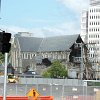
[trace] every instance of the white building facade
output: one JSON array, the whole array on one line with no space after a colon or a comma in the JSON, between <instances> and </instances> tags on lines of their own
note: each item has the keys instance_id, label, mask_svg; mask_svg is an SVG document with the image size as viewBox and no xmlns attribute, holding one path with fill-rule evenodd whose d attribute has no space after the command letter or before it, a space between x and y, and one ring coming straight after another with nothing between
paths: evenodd
<instances>
[{"instance_id":1,"label":"white building facade","mask_svg":"<svg viewBox=\"0 0 100 100\"><path fill-rule=\"evenodd\" d=\"M89 56L90 60L92 63L92 64L96 70L96 71L100 71L99 66L98 68L98 64L100 64L100 0L90 0L90 4L88 10L83 10L81 18L81 36L83 40L88 46L89 52Z\"/></svg>"},{"instance_id":2,"label":"white building facade","mask_svg":"<svg viewBox=\"0 0 100 100\"><path fill-rule=\"evenodd\" d=\"M84 42L87 43L87 39L88 27L88 11L87 10L83 10L81 16L81 36Z\"/></svg>"},{"instance_id":3,"label":"white building facade","mask_svg":"<svg viewBox=\"0 0 100 100\"><path fill-rule=\"evenodd\" d=\"M82 14L81 23L81 35L84 42L88 44L89 50L90 51L89 58L92 58L92 60L95 56L95 61L98 62L100 62L100 2L99 4L100 0L90 0L90 5L88 11L84 10L83 10ZM97 56L98 54L98 58Z\"/></svg>"}]
</instances>

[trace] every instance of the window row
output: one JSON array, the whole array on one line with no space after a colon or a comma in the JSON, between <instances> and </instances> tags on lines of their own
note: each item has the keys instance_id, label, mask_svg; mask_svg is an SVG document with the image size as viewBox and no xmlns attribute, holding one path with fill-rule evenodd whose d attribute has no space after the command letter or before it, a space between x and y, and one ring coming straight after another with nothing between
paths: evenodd
<instances>
[{"instance_id":1,"label":"window row","mask_svg":"<svg viewBox=\"0 0 100 100\"><path fill-rule=\"evenodd\" d=\"M66 59L67 57L66 53L60 52L61 53L57 52L54 52L50 53L44 53L42 54L43 58L47 58L58 59Z\"/></svg>"},{"instance_id":2,"label":"window row","mask_svg":"<svg viewBox=\"0 0 100 100\"><path fill-rule=\"evenodd\" d=\"M91 28L90 27L89 32L99 32L100 30L99 28Z\"/></svg>"},{"instance_id":3,"label":"window row","mask_svg":"<svg viewBox=\"0 0 100 100\"><path fill-rule=\"evenodd\" d=\"M99 38L99 35L89 35L89 38Z\"/></svg>"},{"instance_id":4,"label":"window row","mask_svg":"<svg viewBox=\"0 0 100 100\"><path fill-rule=\"evenodd\" d=\"M96 54L89 54L89 57L93 57L94 59L95 55Z\"/></svg>"},{"instance_id":5,"label":"window row","mask_svg":"<svg viewBox=\"0 0 100 100\"><path fill-rule=\"evenodd\" d=\"M94 15L90 16L90 19L100 19L100 15L95 15L93 16Z\"/></svg>"},{"instance_id":6,"label":"window row","mask_svg":"<svg viewBox=\"0 0 100 100\"><path fill-rule=\"evenodd\" d=\"M94 51L95 49L96 48L93 47L89 48L89 51Z\"/></svg>"},{"instance_id":7,"label":"window row","mask_svg":"<svg viewBox=\"0 0 100 100\"><path fill-rule=\"evenodd\" d=\"M91 13L96 12L100 12L100 9L96 8L92 9L90 9L90 13L93 12Z\"/></svg>"},{"instance_id":8,"label":"window row","mask_svg":"<svg viewBox=\"0 0 100 100\"><path fill-rule=\"evenodd\" d=\"M35 56L37 55L35 54L27 53L23 53L21 57L23 58L21 59L31 59Z\"/></svg>"},{"instance_id":9,"label":"window row","mask_svg":"<svg viewBox=\"0 0 100 100\"><path fill-rule=\"evenodd\" d=\"M67 57L66 53L61 53L63 52L59 53L43 53L42 56L43 58L47 58L60 59L66 59ZM27 53L23 53L21 57L23 58L21 59L33 59L36 55L37 57L37 54L33 54L29 53L31 54Z\"/></svg>"},{"instance_id":10,"label":"window row","mask_svg":"<svg viewBox=\"0 0 100 100\"><path fill-rule=\"evenodd\" d=\"M88 24L93 25L100 25L100 22L91 22Z\"/></svg>"},{"instance_id":11,"label":"window row","mask_svg":"<svg viewBox=\"0 0 100 100\"><path fill-rule=\"evenodd\" d=\"M94 45L94 47L90 47L89 50L90 51L98 51L99 49L100 48L96 48Z\"/></svg>"},{"instance_id":12,"label":"window row","mask_svg":"<svg viewBox=\"0 0 100 100\"><path fill-rule=\"evenodd\" d=\"M100 43L99 40L93 40L89 41L89 44L99 44Z\"/></svg>"}]
</instances>

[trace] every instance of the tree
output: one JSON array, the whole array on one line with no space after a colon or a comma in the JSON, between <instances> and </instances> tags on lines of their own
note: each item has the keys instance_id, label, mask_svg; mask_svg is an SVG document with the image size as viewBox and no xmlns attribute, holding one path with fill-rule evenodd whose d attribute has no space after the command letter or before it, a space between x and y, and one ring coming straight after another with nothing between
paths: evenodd
<instances>
[{"instance_id":1,"label":"tree","mask_svg":"<svg viewBox=\"0 0 100 100\"><path fill-rule=\"evenodd\" d=\"M46 78L50 78L51 76L49 72L47 71L49 70L44 70L42 74L43 77Z\"/></svg>"},{"instance_id":2,"label":"tree","mask_svg":"<svg viewBox=\"0 0 100 100\"><path fill-rule=\"evenodd\" d=\"M47 69L47 71L44 71L42 76L45 76L46 78L46 74L48 76L49 74L49 77L54 78L66 78L68 73L66 67L59 62L61 61L56 60L58 61L55 61L51 64L50 68Z\"/></svg>"}]
</instances>

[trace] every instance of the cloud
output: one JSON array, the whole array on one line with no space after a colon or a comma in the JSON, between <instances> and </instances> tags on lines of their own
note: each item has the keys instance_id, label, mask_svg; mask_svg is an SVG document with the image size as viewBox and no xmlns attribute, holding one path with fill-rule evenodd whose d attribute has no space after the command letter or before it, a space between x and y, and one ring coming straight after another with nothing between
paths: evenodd
<instances>
[{"instance_id":1,"label":"cloud","mask_svg":"<svg viewBox=\"0 0 100 100\"><path fill-rule=\"evenodd\" d=\"M61 3L67 8L71 9L73 12L78 13L82 11L82 10L87 8L89 4L89 0L56 0L59 1Z\"/></svg>"},{"instance_id":2,"label":"cloud","mask_svg":"<svg viewBox=\"0 0 100 100\"><path fill-rule=\"evenodd\" d=\"M15 26L11 25L11 26L0 25L2 31L3 29L5 32L9 32L13 35L18 33L19 32L29 32L33 34L33 36L40 37L44 37L44 35L42 31L40 30L42 29L36 28L32 28L32 29L20 27L19 26Z\"/></svg>"},{"instance_id":3,"label":"cloud","mask_svg":"<svg viewBox=\"0 0 100 100\"><path fill-rule=\"evenodd\" d=\"M68 8L68 10L70 9L75 15L76 17L77 15L77 20L71 20L71 17L69 21L69 19L66 19L66 22L59 23L58 25L54 25L50 27L46 27L45 25L45 27L37 28L32 28L30 29L29 27L29 29L21 27L10 25L12 26L1 26L0 25L1 29L6 29L4 30L15 34L19 32L28 32L33 33L33 36L39 37L43 37L54 36L61 35L76 34L80 34L80 15L83 9L87 9L87 8L89 4L89 0L57 0L60 4L65 6L67 10ZM43 19L36 20L30 19L31 22L38 22L36 23L40 22L42 23L46 23L49 21L45 20L41 20ZM74 17L73 15L72 17Z\"/></svg>"},{"instance_id":4,"label":"cloud","mask_svg":"<svg viewBox=\"0 0 100 100\"><path fill-rule=\"evenodd\" d=\"M44 28L43 30L45 35L47 36L51 36L52 33L54 35L52 36L57 35L61 35L76 34L80 34L80 22L81 16L80 16L83 9L87 9L89 5L89 0L56 0L61 3L60 4L64 5L66 8L66 9L72 11L73 14L74 12L74 16L71 17L76 17L76 20L72 20L72 18L68 19L66 19L66 22L63 22L56 26L51 27L47 28Z\"/></svg>"},{"instance_id":5,"label":"cloud","mask_svg":"<svg viewBox=\"0 0 100 100\"><path fill-rule=\"evenodd\" d=\"M53 36L63 35L76 34L80 34L80 29L76 26L78 25L74 25L77 23L69 22L70 23L67 22L65 23L63 23L59 25L54 27L50 27L48 28L46 27L42 29L42 30L46 37L48 36L52 36L53 33Z\"/></svg>"},{"instance_id":6,"label":"cloud","mask_svg":"<svg viewBox=\"0 0 100 100\"><path fill-rule=\"evenodd\" d=\"M6 32L9 32L13 34L11 35L17 34L19 32L28 32L29 30L25 28L15 26L11 25L11 26L0 25L1 29L2 30Z\"/></svg>"},{"instance_id":7,"label":"cloud","mask_svg":"<svg viewBox=\"0 0 100 100\"><path fill-rule=\"evenodd\" d=\"M48 37L62 35L77 34L79 34L79 28L78 30L77 25L74 24L76 23L71 22L73 23L69 22L65 22L67 23L63 23L59 25L57 25L50 27L35 28L27 29L22 27L14 26L3 26L5 25L1 26L3 25L0 26L2 30L6 30L4 31L12 33L12 35L17 34L19 32L29 32L33 34L33 36L38 37Z\"/></svg>"}]
</instances>

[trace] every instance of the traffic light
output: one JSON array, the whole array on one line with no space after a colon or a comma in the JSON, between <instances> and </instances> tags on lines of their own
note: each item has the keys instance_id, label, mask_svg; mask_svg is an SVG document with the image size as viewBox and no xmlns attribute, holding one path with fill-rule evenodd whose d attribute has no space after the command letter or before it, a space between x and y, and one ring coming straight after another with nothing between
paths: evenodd
<instances>
[{"instance_id":1,"label":"traffic light","mask_svg":"<svg viewBox=\"0 0 100 100\"><path fill-rule=\"evenodd\" d=\"M2 54L7 53L9 53L11 47L11 43L9 43L9 42L11 38L11 33L7 33L4 31L2 32L0 32L0 52L2 52Z\"/></svg>"}]
</instances>

